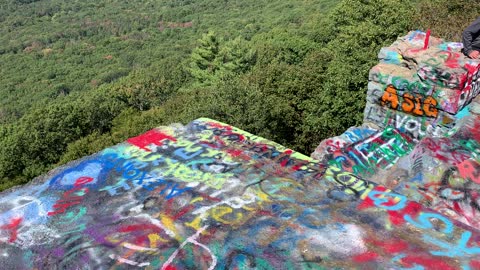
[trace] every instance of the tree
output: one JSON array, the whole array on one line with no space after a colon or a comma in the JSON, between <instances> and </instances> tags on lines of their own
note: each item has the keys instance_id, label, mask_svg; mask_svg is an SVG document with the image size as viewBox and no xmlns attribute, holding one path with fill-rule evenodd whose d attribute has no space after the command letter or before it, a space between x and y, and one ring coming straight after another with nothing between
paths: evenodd
<instances>
[{"instance_id":1,"label":"tree","mask_svg":"<svg viewBox=\"0 0 480 270\"><path fill-rule=\"evenodd\" d=\"M202 38L198 40L199 44L192 52L191 57L191 62L189 70L191 74L195 79L196 83L200 85L211 85L214 80L215 82L215 74L219 68L218 64L217 59L220 49L220 42L213 31L209 31L208 33L203 35Z\"/></svg>"},{"instance_id":2,"label":"tree","mask_svg":"<svg viewBox=\"0 0 480 270\"><path fill-rule=\"evenodd\" d=\"M232 75L236 75L247 72L255 63L256 59L256 52L247 41L240 37L238 37L233 40L227 42L222 46L218 55L218 60L217 60L221 76Z\"/></svg>"},{"instance_id":3,"label":"tree","mask_svg":"<svg viewBox=\"0 0 480 270\"><path fill-rule=\"evenodd\" d=\"M410 1L388 0L344 0L336 7L328 17L331 36L327 39L323 39L325 52L331 59L327 64L325 72L325 78L318 90L314 92L311 99L305 102L305 130L310 130L310 134L320 134L328 131L331 135L340 134L351 126L362 124L363 118L363 112L365 105L369 71L378 61L376 56L381 47L390 45L397 37L406 34L411 28L411 20L412 8Z\"/></svg>"}]
</instances>

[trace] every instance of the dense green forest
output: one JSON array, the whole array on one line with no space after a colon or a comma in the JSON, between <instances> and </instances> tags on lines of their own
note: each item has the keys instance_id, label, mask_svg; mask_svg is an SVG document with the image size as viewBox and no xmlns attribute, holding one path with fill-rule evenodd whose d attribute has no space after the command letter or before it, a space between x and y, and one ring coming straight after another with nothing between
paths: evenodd
<instances>
[{"instance_id":1,"label":"dense green forest","mask_svg":"<svg viewBox=\"0 0 480 270\"><path fill-rule=\"evenodd\" d=\"M375 63L379 49L410 30L431 28L434 35L456 40L464 27L479 14L480 4L465 0L452 1L442 0L246 0L240 1L186 0L106 1L90 0L0 0L0 190L26 182L56 166L92 153L157 126L177 122L185 124L198 117L208 117L234 125L307 154L324 138L340 134L347 128L361 123L365 99L368 71Z\"/></svg>"}]
</instances>

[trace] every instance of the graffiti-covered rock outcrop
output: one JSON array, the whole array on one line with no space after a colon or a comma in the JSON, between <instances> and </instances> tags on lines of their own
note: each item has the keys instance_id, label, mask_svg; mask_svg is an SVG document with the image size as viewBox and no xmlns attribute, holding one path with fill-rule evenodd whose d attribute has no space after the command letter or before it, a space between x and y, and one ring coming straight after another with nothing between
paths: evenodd
<instances>
[{"instance_id":1,"label":"graffiti-covered rock outcrop","mask_svg":"<svg viewBox=\"0 0 480 270\"><path fill-rule=\"evenodd\" d=\"M351 128L342 135L322 141L311 156L330 165L363 177L392 189L451 218L480 229L480 118L479 75L480 61L466 58L460 51L461 44L448 42L432 37L428 39L426 33L415 31L399 39L389 47L383 48L379 54L380 63L371 69L370 74L363 126Z\"/></svg>"},{"instance_id":2,"label":"graffiti-covered rock outcrop","mask_svg":"<svg viewBox=\"0 0 480 270\"><path fill-rule=\"evenodd\" d=\"M475 78L467 72L466 83L451 81L451 87L438 88L441 94L426 91L422 98L389 77L370 83L368 106L386 113L374 115L380 120L372 121L367 114L364 126L350 128L340 136L323 141L311 158L229 125L205 118L198 119L185 126L175 125L157 128L93 155L70 163L34 180L30 184L0 193L0 264L2 269L325 269L480 269L479 190L480 119L476 101L471 102L472 97L461 97ZM394 58L396 68L414 69L412 62L420 69L420 61L408 56L405 44L416 44L423 34L415 32L380 53L383 65L391 65ZM417 132L396 124L396 114L420 121ZM376 66L371 73L387 74L385 66ZM432 38L431 45L442 49L443 42ZM463 65L458 65L456 76L462 80ZM444 64L440 64L431 74L437 74ZM394 74L395 68L389 67L389 74Z\"/></svg>"}]
</instances>

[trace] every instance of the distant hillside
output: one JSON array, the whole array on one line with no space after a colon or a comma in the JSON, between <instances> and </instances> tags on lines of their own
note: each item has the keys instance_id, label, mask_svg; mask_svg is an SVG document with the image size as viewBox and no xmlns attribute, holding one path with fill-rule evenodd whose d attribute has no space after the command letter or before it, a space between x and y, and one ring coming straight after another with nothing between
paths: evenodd
<instances>
[{"instance_id":1,"label":"distant hillside","mask_svg":"<svg viewBox=\"0 0 480 270\"><path fill-rule=\"evenodd\" d=\"M295 0L287 1L213 1L209 0L193 1L73 1L21 0L7 1L3 0L0 9L0 83L1 107L0 120L10 122L29 111L33 107L54 101L57 97L77 91L87 91L100 85L111 82L127 75L133 70L154 66L161 67L168 58L179 61L187 56L195 46L195 42L201 35L209 30L213 30L226 39L232 39L238 36L249 40L256 34L268 31L275 27L287 28L297 28L306 19L312 16L320 17L337 1L327 0L308 2Z\"/></svg>"},{"instance_id":2,"label":"distant hillside","mask_svg":"<svg viewBox=\"0 0 480 270\"><path fill-rule=\"evenodd\" d=\"M0 136L0 147L8 150L0 155L0 178L7 182L18 176L29 178L45 170L48 165L58 162L68 144L87 136L85 140L110 131L114 118L122 112L127 115L119 119L131 119L132 111L144 111L161 104L180 88L187 86L191 80L187 67L192 49L198 45L197 40L210 30L225 42L235 40L245 42L260 34L270 32L273 28L296 31L305 21L323 17L335 4L334 0L311 1L149 1L18 1L0 1ZM162 122L157 120L142 128L132 127L131 133L139 133ZM113 140L105 140L102 144L111 144Z\"/></svg>"},{"instance_id":3,"label":"distant hillside","mask_svg":"<svg viewBox=\"0 0 480 270\"><path fill-rule=\"evenodd\" d=\"M2 0L0 6L0 150L0 189L25 182L58 165L95 152L159 125L176 122L187 123L199 117L208 117L229 123L307 154L323 139L340 134L347 128L362 123L368 71L374 65L379 49L412 29L429 27L451 33L460 27L446 21L476 16L477 7L464 1L454 6L446 0L436 1L379 0L255 1L60 1ZM434 15L446 13L453 16L439 22Z\"/></svg>"}]
</instances>

